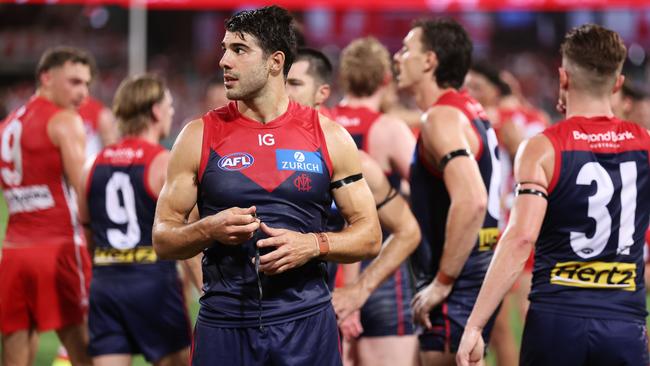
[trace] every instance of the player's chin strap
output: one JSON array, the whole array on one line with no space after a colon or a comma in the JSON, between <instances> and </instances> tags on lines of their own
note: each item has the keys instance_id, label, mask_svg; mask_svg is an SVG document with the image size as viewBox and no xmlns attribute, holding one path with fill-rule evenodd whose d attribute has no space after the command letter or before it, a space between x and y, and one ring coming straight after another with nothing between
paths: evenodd
<instances>
[{"instance_id":1,"label":"player's chin strap","mask_svg":"<svg viewBox=\"0 0 650 366\"><path fill-rule=\"evenodd\" d=\"M535 195L543 198L548 200L547 188L543 185L539 183L532 181L523 181L516 184L515 188L515 192L516 196L524 194ZM522 185L533 185L538 187L542 189L530 188L523 188Z\"/></svg>"}]
</instances>

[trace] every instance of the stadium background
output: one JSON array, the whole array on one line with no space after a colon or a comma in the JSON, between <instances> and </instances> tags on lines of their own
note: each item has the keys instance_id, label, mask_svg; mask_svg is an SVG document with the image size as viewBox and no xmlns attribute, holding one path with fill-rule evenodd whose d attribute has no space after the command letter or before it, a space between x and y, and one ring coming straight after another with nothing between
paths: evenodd
<instances>
[{"instance_id":1,"label":"stadium background","mask_svg":"<svg viewBox=\"0 0 650 366\"><path fill-rule=\"evenodd\" d=\"M202 100L207 80L217 74L223 34L223 21L232 13L243 9L272 3L267 1L205 0L149 0L146 9L142 8L143 0L124 1L116 0L47 0L43 1L19 0L12 2L0 1L0 120L9 111L25 103L34 90L34 70L41 53L48 47L62 44L83 47L91 51L97 60L99 73L91 88L91 94L110 106L112 96L120 81L130 73L146 70L158 73L166 78L176 102L172 136L165 144L171 146L173 139L187 121L203 113ZM354 38L369 35L376 36L393 54L401 45L401 39L408 31L412 20L425 16L452 16L464 25L475 43L474 58L488 61L496 67L509 70L521 81L523 93L533 104L544 109L556 120L558 48L565 31L584 22L596 22L616 31L623 36L629 51L624 74L637 86L645 90L649 79L647 51L650 47L650 1L572 0L332 0L303 1L281 0L275 3L290 8L300 23L306 45L323 50L335 64L341 50ZM36 365L50 365L58 345L55 334L51 332L42 335ZM7 217L5 203L0 201L0 234L2 238ZM522 321L512 314L515 334L521 335ZM335 94L327 104L335 104L339 100ZM134 365L146 365L140 356ZM195 300L191 307L194 316L197 308Z\"/></svg>"}]
</instances>

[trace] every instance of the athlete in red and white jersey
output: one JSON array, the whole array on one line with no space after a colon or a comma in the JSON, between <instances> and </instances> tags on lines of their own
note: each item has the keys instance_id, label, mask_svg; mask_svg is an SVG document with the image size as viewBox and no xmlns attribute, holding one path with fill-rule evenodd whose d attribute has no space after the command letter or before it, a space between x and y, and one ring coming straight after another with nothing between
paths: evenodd
<instances>
[{"instance_id":1,"label":"athlete in red and white jersey","mask_svg":"<svg viewBox=\"0 0 650 366\"><path fill-rule=\"evenodd\" d=\"M85 139L82 121L75 110L87 96L92 72L92 62L84 51L71 48L54 48L45 52L37 67L38 90L26 105L13 112L0 125L0 174L2 187L9 213L9 218L0 265L0 330L2 334L3 365L26 365L32 361L37 345L32 336L37 332L55 329L64 346L68 349L72 363L78 365L91 363L86 354L87 333L85 325L89 262L77 217L76 194L79 188L84 157Z\"/></svg>"},{"instance_id":2,"label":"athlete in red and white jersey","mask_svg":"<svg viewBox=\"0 0 650 366\"><path fill-rule=\"evenodd\" d=\"M78 113L82 117L86 133L86 157L88 158L97 154L103 147L116 142L117 138L117 131L112 112L98 100L89 95L78 109Z\"/></svg>"}]
</instances>

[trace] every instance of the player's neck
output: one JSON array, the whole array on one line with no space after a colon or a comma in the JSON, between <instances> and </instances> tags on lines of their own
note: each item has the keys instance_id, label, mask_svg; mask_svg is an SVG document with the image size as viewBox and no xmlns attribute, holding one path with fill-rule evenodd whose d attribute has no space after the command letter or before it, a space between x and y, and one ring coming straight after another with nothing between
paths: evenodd
<instances>
[{"instance_id":1,"label":"player's neck","mask_svg":"<svg viewBox=\"0 0 650 366\"><path fill-rule=\"evenodd\" d=\"M439 99L441 95L453 88L443 88L439 86L434 80L423 80L416 86L415 101L416 104L420 110L425 111L427 110Z\"/></svg>"},{"instance_id":2,"label":"player's neck","mask_svg":"<svg viewBox=\"0 0 650 366\"><path fill-rule=\"evenodd\" d=\"M603 116L612 117L613 115L609 96L605 95L601 97L596 97L578 92L572 91L567 93L566 102L566 118L577 116L590 117Z\"/></svg>"},{"instance_id":3,"label":"player's neck","mask_svg":"<svg viewBox=\"0 0 650 366\"><path fill-rule=\"evenodd\" d=\"M346 94L344 98L340 103L340 105L355 108L361 107L365 107L371 110L376 111L380 111L381 99L381 94L378 89L373 95L365 97L360 97L354 96L350 94Z\"/></svg>"},{"instance_id":4,"label":"player's neck","mask_svg":"<svg viewBox=\"0 0 650 366\"><path fill-rule=\"evenodd\" d=\"M45 88L41 87L40 87L36 90L35 95L37 96L46 99L60 107L61 107L54 99L53 94L51 91Z\"/></svg>"},{"instance_id":5,"label":"player's neck","mask_svg":"<svg viewBox=\"0 0 650 366\"><path fill-rule=\"evenodd\" d=\"M134 135L128 135L123 138L135 138L139 139L144 140L153 144L159 144L162 137L160 131L152 125L149 125L147 129L138 134Z\"/></svg>"},{"instance_id":6,"label":"player's neck","mask_svg":"<svg viewBox=\"0 0 650 366\"><path fill-rule=\"evenodd\" d=\"M286 112L289 104L289 98L284 85L284 80L269 80L269 82L254 96L249 99L236 101L240 113L246 117L264 124L272 121Z\"/></svg>"}]
</instances>

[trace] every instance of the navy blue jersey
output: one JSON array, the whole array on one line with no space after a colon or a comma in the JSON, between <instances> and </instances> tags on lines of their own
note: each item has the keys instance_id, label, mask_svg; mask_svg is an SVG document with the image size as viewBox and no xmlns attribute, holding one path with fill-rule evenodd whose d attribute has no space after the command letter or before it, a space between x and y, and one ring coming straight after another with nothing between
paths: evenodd
<instances>
[{"instance_id":1,"label":"navy blue jersey","mask_svg":"<svg viewBox=\"0 0 650 366\"><path fill-rule=\"evenodd\" d=\"M647 131L632 123L604 117L589 118L573 117L548 129L543 133L553 144L555 151L555 166L549 189L549 204L536 246L532 290L529 298L536 309L578 316L643 320L646 316L645 303L643 250L645 233L649 222L650 192L650 175L648 153L650 142Z\"/></svg>"},{"instance_id":2,"label":"navy blue jersey","mask_svg":"<svg viewBox=\"0 0 650 366\"><path fill-rule=\"evenodd\" d=\"M434 106L450 106L458 109L464 113L471 123L480 141L480 148L475 157L484 183L488 191L488 210L475 245L454 286L454 291L470 290L475 293L479 290L493 254L493 249L498 237L500 168L497 153L497 143L496 136L480 105L464 93L451 91L442 95ZM419 223L422 234L422 241L411 257L411 262L415 276L417 290L422 289L432 281L438 270L443 249L450 198L445 186L441 172L424 158L423 153L422 137L419 137L410 176L412 210Z\"/></svg>"},{"instance_id":3,"label":"navy blue jersey","mask_svg":"<svg viewBox=\"0 0 650 366\"><path fill-rule=\"evenodd\" d=\"M332 169L317 111L290 101L287 112L271 122L263 124L249 119L239 113L235 102L203 116L203 149L199 174L198 206L201 218L235 206L242 207L257 206L257 216L270 227L287 229L304 233L324 231L332 199L329 188ZM258 279L252 259L256 253L256 241L265 237L259 230L254 238L240 245L226 245L216 242L204 251L203 269L205 294L201 299L200 321L222 327L243 327L281 323L312 315L330 305L330 293L327 286L325 264L320 260L313 260L302 266L274 276L259 275L262 289L261 294L258 288ZM261 256L269 251L261 250Z\"/></svg>"},{"instance_id":4,"label":"navy blue jersey","mask_svg":"<svg viewBox=\"0 0 650 366\"><path fill-rule=\"evenodd\" d=\"M98 154L88 178L86 194L90 216L90 223L93 235L94 248L93 265L93 275L138 273L151 275L153 271L174 272L175 268L175 261L158 261L152 246L152 228L156 206L157 196L151 189L147 181L148 168L153 159L165 149L161 146L138 138L127 138L116 144L105 148Z\"/></svg>"}]
</instances>

